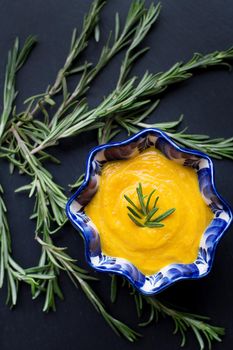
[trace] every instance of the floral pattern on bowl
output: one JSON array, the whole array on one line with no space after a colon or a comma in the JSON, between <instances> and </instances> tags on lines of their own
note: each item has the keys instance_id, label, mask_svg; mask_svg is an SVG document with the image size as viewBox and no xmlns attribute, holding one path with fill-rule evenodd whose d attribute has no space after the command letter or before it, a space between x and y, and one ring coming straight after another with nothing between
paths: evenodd
<instances>
[{"instance_id":1,"label":"floral pattern on bowl","mask_svg":"<svg viewBox=\"0 0 233 350\"><path fill-rule=\"evenodd\" d=\"M76 229L83 235L85 242L85 253L87 261L93 268L99 271L118 274L126 277L129 281L136 289L145 294L156 294L169 286L179 280L200 278L208 274L212 266L216 248L219 241L223 234L229 226L232 220L232 213L230 208L217 192L215 186L213 164L210 158L205 154L195 150L186 149L179 146L173 141L163 132L157 129L147 129L140 132L126 141L98 146L91 151L87 160L86 171L84 182L76 192L69 200L66 207L66 212L68 217ZM85 207L91 200L97 191L102 166L108 161L126 159L130 158L147 148L153 146L160 150L168 159L179 163L184 166L192 167L197 173L199 183L199 187L205 201L214 214L214 218L204 232L201 240L197 259L191 264L171 264L163 268L155 274L151 275L145 275L136 268L131 262L121 258L108 256L101 251L101 245L98 231L94 224L87 216L84 211Z\"/></svg>"}]
</instances>

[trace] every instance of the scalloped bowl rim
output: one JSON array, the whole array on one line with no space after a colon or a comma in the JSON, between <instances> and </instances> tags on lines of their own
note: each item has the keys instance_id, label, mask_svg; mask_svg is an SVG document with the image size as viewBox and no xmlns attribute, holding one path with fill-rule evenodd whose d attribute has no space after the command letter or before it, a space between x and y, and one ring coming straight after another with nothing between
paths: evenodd
<instances>
[{"instance_id":1,"label":"scalloped bowl rim","mask_svg":"<svg viewBox=\"0 0 233 350\"><path fill-rule=\"evenodd\" d=\"M152 295L160 292L181 280L195 280L204 277L209 274L212 267L218 243L231 224L233 215L230 205L226 202L218 192L215 183L215 173L213 163L209 156L203 152L196 150L180 146L173 141L166 133L156 128L147 128L149 129L144 129L132 136L122 141L108 143L94 147L89 153L87 158L85 170L85 177L82 184L68 200L66 207L66 214L74 227L81 233L85 243L85 256L86 260L91 267L99 272L120 275L126 278L133 286L136 290L145 295ZM185 275L177 277L170 281L166 284L161 286L157 291L146 291L141 289L136 283L134 279L123 271L109 268L103 270L100 266L95 265L91 260L88 248L88 241L86 236L84 227L73 219L71 213L71 204L87 185L90 179L92 162L96 154L102 150L129 144L150 133L154 134L154 133L158 134L163 138L178 151L206 159L208 162L210 173L210 182L214 193L221 202L227 209L227 212L229 216L229 220L226 226L222 230L213 244L213 251L211 255L211 259L209 263L206 272L196 276ZM130 261L128 262L139 271ZM149 276L143 274L145 278ZM193 262L196 263L197 259ZM158 271L155 275L159 273Z\"/></svg>"}]
</instances>

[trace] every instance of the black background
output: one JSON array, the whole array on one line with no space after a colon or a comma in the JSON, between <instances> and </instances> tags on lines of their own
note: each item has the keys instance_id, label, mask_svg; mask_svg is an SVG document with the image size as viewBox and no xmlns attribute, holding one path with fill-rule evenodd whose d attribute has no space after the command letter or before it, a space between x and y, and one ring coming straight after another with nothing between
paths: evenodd
<instances>
[{"instance_id":1,"label":"black background","mask_svg":"<svg viewBox=\"0 0 233 350\"><path fill-rule=\"evenodd\" d=\"M157 325L152 325L143 331L144 338L133 345L114 335L102 318L94 310L92 306L80 290L75 289L66 276L61 276L61 282L65 297L64 302L58 301L56 313L45 314L41 311L43 303L42 298L32 302L29 289L23 286L20 290L18 306L12 311L5 305L6 289L0 293L0 350L31 349L57 350L62 349L74 350L93 349L149 349L170 350L179 348L180 338L172 335L172 325L169 319L161 319ZM0 0L0 88L2 92L7 51L11 46L16 35L23 41L28 34L37 34L39 42L28 62L19 74L17 85L20 91L18 106L27 97L44 91L45 87L54 79L57 71L64 61L69 46L72 29L77 26L80 28L83 15L89 8L90 1L72 0L19 0ZM193 52L207 52L229 48L233 43L233 4L231 0L194 0L162 0L163 9L159 20L144 43L152 48L137 64L133 73L140 75L147 69L152 72L164 70L177 61L189 59ZM199 73L192 79L168 90L164 95L161 104L150 120L156 121L175 120L182 112L185 116L185 123L192 133L206 133L212 136L232 136L233 132L232 122L233 112L233 74L222 68ZM232 291L233 287L233 241L231 228L224 237L218 247L213 268L209 276L201 280L181 282L165 291L159 298L189 311L211 316L213 323L226 327L226 334L222 344L214 344L214 349L232 349L233 333ZM27 220L32 210L33 201L29 201L24 194L14 195L14 189L30 180L25 176L9 175L7 163L1 162L1 182L4 186L9 215L10 227L12 232L14 256L24 267L38 263L39 248L34 239L34 223ZM63 161L61 166L49 165L50 170L54 173L56 181L65 186L74 181L84 170L84 161L88 152L95 144L95 133L90 133L65 141L51 151ZM120 290L117 305L111 306L109 300L110 282L108 276L101 275L101 282L95 283L94 287L114 315L135 327L137 319L133 302L126 289ZM99 100L113 88L117 78L122 55L120 53L96 80L89 94L90 104L96 105ZM229 161L215 161L217 188L226 200L232 204L233 200L232 173L233 163ZM131 0L109 0L101 15L101 44L114 24L114 12L118 10L124 19ZM83 241L69 224L56 236L56 243L69 247L69 252L84 266ZM84 54L95 62L101 45L91 42L89 50ZM190 332L186 348L190 350L199 348Z\"/></svg>"}]
</instances>

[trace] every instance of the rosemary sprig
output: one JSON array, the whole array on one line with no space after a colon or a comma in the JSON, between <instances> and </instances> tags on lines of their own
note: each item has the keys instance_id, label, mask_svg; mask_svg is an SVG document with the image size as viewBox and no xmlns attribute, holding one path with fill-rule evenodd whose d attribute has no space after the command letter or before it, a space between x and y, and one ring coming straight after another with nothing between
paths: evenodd
<instances>
[{"instance_id":1,"label":"rosemary sprig","mask_svg":"<svg viewBox=\"0 0 233 350\"><path fill-rule=\"evenodd\" d=\"M11 244L11 238L9 228L7 221L6 212L6 207L2 197L3 193L3 189L0 184L0 288L2 288L5 279L7 282L8 291L7 298L7 302L11 307L16 305L17 299L19 282L24 282L30 285L33 295L39 284L39 281L52 280L54 276L50 273L51 274L44 274L42 269L38 268L25 269L20 266L12 257Z\"/></svg>"},{"instance_id":2,"label":"rosemary sprig","mask_svg":"<svg viewBox=\"0 0 233 350\"><path fill-rule=\"evenodd\" d=\"M36 238L44 248L46 252L54 263L58 268L58 269L66 271L75 284L78 283L87 297L90 301L94 307L103 317L110 326L118 335L122 335L128 340L132 342L136 340L139 334L118 320L113 317L108 313L100 300L90 286L85 280L91 279L84 271L77 267L74 260L67 255L64 251L64 248L58 248L51 244L46 243L38 237Z\"/></svg>"},{"instance_id":3,"label":"rosemary sprig","mask_svg":"<svg viewBox=\"0 0 233 350\"><path fill-rule=\"evenodd\" d=\"M152 297L145 297L144 295L143 299L149 304L150 308L150 313L148 321L141 323L140 326L145 326L153 322L158 320L158 314L160 313L161 315L170 317L174 321L175 327L174 334L180 333L182 339L181 343L181 347L185 346L186 340L186 333L188 329L192 330L195 336L201 350L205 350L205 341L207 342L209 350L211 349L213 340L214 341L222 342L221 338L225 333L224 328L220 327L213 326L206 322L209 318L194 314L178 311L171 308L163 304L163 303ZM138 298L141 299L141 295L138 295Z\"/></svg>"},{"instance_id":4,"label":"rosemary sprig","mask_svg":"<svg viewBox=\"0 0 233 350\"><path fill-rule=\"evenodd\" d=\"M66 219L64 210L67 199L63 193L60 186L55 184L50 173L44 168L39 160L35 156L31 155L27 145L21 137L20 134L20 129L14 124L11 129L12 133L16 140L18 145L18 152L23 159L27 160L26 164L19 162L21 161L14 160L15 165L24 172L31 176L33 180L30 184L23 186L16 190L16 192L23 191L28 191L31 198L34 195L36 199L35 203L34 212L32 218L36 218L37 222L36 227L36 233L40 232L46 225L46 230L52 231L51 222L55 222L59 228L61 226L65 223Z\"/></svg>"},{"instance_id":5,"label":"rosemary sprig","mask_svg":"<svg viewBox=\"0 0 233 350\"><path fill-rule=\"evenodd\" d=\"M165 226L161 222L169 216L175 211L175 208L172 208L166 211L155 218L154 216L160 208L156 206L160 197L158 195L151 206L150 204L154 194L156 190L155 189L148 195L143 194L142 184L140 182L136 189L139 205L138 207L127 195L123 196L130 205L131 206L127 206L129 219L130 218L137 226L141 227L160 228ZM145 203L146 197L147 199Z\"/></svg>"},{"instance_id":6,"label":"rosemary sprig","mask_svg":"<svg viewBox=\"0 0 233 350\"><path fill-rule=\"evenodd\" d=\"M78 103L82 95L87 92L90 84L96 76L119 51L129 45L129 47L126 53L124 62L122 63L121 76L119 79L118 86L127 76L134 61L146 50L144 49L139 52L135 53L135 50L147 34L158 17L161 7L159 3L156 7L152 4L148 10L144 7L144 1L133 0L124 25L120 33L120 23L116 14L115 33L113 45L109 46L110 38L102 50L98 62L93 68L84 70L79 82L71 94L63 91L63 95L64 99L57 111L51 119L50 124L51 132L57 128L58 121L68 109ZM31 153L36 153L39 148L35 148ZM101 128L100 124L97 126ZM78 108L74 109L78 111ZM69 121L70 124L72 118Z\"/></svg>"},{"instance_id":7,"label":"rosemary sprig","mask_svg":"<svg viewBox=\"0 0 233 350\"><path fill-rule=\"evenodd\" d=\"M67 199L60 187L54 182L50 173L44 168L39 160L35 156L31 155L27 145L21 137L19 128L14 124L12 127L12 133L16 140L18 147L18 153L22 159L28 160L26 163L19 160L14 159L13 162L22 172L27 174L32 177L32 182L17 189L16 192L26 191L29 192L29 197L35 196L35 203L33 212L31 218L36 220L36 237L42 236L42 237L48 244L52 244L51 234L55 232L63 226L67 220L65 214L64 210ZM53 274L55 278L51 281L42 281L33 295L34 298L38 297L45 289L46 294L45 296L44 311L49 311L50 308L55 310L55 295L62 299L62 292L59 286L58 280L60 272L59 268L49 253L45 250L42 244L42 251L38 266L44 271L44 274Z\"/></svg>"},{"instance_id":8,"label":"rosemary sprig","mask_svg":"<svg viewBox=\"0 0 233 350\"><path fill-rule=\"evenodd\" d=\"M31 152L34 154L44 149L57 143L60 139L70 137L91 129L98 129L104 121L114 116L114 120L121 126L125 128L124 119L126 113L131 113L131 119L136 116L138 119L138 111L145 111L151 103L151 99L166 89L170 85L190 78L192 75L191 71L198 68L206 68L210 66L227 64L225 61L233 58L233 47L225 51L212 53L207 55L195 54L191 60L186 63L178 63L173 66L166 72L155 74L150 74L146 72L138 83L135 78L130 79L118 89L115 89L100 105L93 109L89 110L86 102L81 102L77 108L56 124L56 128L51 129L44 141Z\"/></svg>"},{"instance_id":9,"label":"rosemary sprig","mask_svg":"<svg viewBox=\"0 0 233 350\"><path fill-rule=\"evenodd\" d=\"M181 347L183 347L186 343L187 332L191 329L195 336L201 350L205 349L206 341L208 346L209 350L212 348L212 342L215 341L222 342L222 337L225 333L224 328L211 325L207 321L211 318L203 316L186 312L180 311L168 306L159 300L155 297L151 297L143 295L139 293L128 283L126 283L124 278L122 285L122 287L126 285L130 291L130 295L133 296L136 308L138 318L141 319L144 314L148 312L144 305L148 305L149 307L149 316L147 320L139 323L139 327L144 327L154 323L155 324L157 323L160 315L164 317L169 317L174 322L175 326L173 334L180 334L182 339L181 340ZM111 294L111 301L115 303L117 291L117 282L119 282L119 278L116 277L116 275L112 275Z\"/></svg>"},{"instance_id":10,"label":"rosemary sprig","mask_svg":"<svg viewBox=\"0 0 233 350\"><path fill-rule=\"evenodd\" d=\"M23 281L31 286L32 295L34 293L41 281L50 280L54 278L53 274L44 274L42 269L39 267L35 267L28 269L23 268L12 258L11 243L11 237L6 215L6 207L2 197L3 193L3 190L0 184L0 248L1 252L0 259L0 288L3 286L4 280L7 280L8 292L7 299L7 303L12 306L16 306L19 282ZM3 102L3 110L0 119L0 141L2 141L3 132L7 127L13 108L14 101L17 94L15 87L16 74L23 65L36 41L35 37L29 36L26 40L21 50L19 48L19 42L18 37L15 41L13 48L9 51L7 64L6 67ZM11 141L11 147L13 144ZM12 159L14 159L12 155L11 153Z\"/></svg>"},{"instance_id":11,"label":"rosemary sprig","mask_svg":"<svg viewBox=\"0 0 233 350\"><path fill-rule=\"evenodd\" d=\"M227 158L233 160L233 137L225 139L223 138L215 138L211 139L208 135L194 134L185 134L184 130L179 132L168 133L172 138L180 144L187 147L200 150L217 159Z\"/></svg>"},{"instance_id":12,"label":"rosemary sprig","mask_svg":"<svg viewBox=\"0 0 233 350\"><path fill-rule=\"evenodd\" d=\"M40 96L35 105L33 109L30 113L33 117L40 109L46 113L46 110L44 110L44 106L47 102L48 105L54 105L55 103L53 97L57 94L63 89L63 93L67 99L67 94L66 92L67 88L66 77L72 74L76 74L81 72L87 69L89 65L85 64L81 66L75 66L75 62L80 55L85 49L88 45L88 41L93 32L98 24L100 12L106 1L100 0L94 0L92 4L88 13L84 16L83 25L82 29L79 36L77 36L77 29L74 29L72 36L70 48L67 57L63 66L59 71L53 84L47 88L47 91ZM33 96L26 101L29 102L34 101L38 96Z\"/></svg>"},{"instance_id":13,"label":"rosemary sprig","mask_svg":"<svg viewBox=\"0 0 233 350\"><path fill-rule=\"evenodd\" d=\"M137 132L142 128L157 128L165 132L179 144L182 146L199 150L209 155L214 158L219 159L226 158L233 159L233 138L210 138L210 136L201 134L186 134L187 127L181 131L176 131L180 125L183 119L182 115L178 120L170 122L158 123L154 123L152 124L143 122L143 120L149 115L146 113L137 118L131 117L130 116L126 118L125 117L123 126L129 134Z\"/></svg>"},{"instance_id":14,"label":"rosemary sprig","mask_svg":"<svg viewBox=\"0 0 233 350\"><path fill-rule=\"evenodd\" d=\"M131 43L126 52L120 68L120 73L116 88L120 88L126 80L136 60L150 48L146 47L138 50L136 50L142 42L159 16L161 9L161 3L158 3L156 8L152 2L149 8L146 12L141 18L138 26L137 27Z\"/></svg>"},{"instance_id":15,"label":"rosemary sprig","mask_svg":"<svg viewBox=\"0 0 233 350\"><path fill-rule=\"evenodd\" d=\"M13 108L13 104L15 100L17 93L15 89L15 85L16 75L17 71L22 67L33 47L36 42L35 36L30 36L26 39L21 51L19 48L19 40L20 39L16 38L13 48L9 51L8 55L8 59L6 67L4 87L3 96L3 109L0 118L0 140L2 140L2 136L6 127L9 118L12 112Z\"/></svg>"}]
</instances>

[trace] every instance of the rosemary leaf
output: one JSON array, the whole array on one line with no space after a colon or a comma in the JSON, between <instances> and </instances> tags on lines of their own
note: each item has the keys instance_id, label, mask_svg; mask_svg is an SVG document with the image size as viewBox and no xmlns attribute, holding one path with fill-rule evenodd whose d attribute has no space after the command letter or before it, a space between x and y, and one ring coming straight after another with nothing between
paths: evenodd
<instances>
[{"instance_id":1,"label":"rosemary leaf","mask_svg":"<svg viewBox=\"0 0 233 350\"><path fill-rule=\"evenodd\" d=\"M144 224L143 224L136 219L135 216L134 216L129 213L128 214L129 218L138 226L140 227L144 227Z\"/></svg>"},{"instance_id":2,"label":"rosemary leaf","mask_svg":"<svg viewBox=\"0 0 233 350\"><path fill-rule=\"evenodd\" d=\"M136 189L138 197L139 202L141 207L141 209L144 215L148 214L147 213L146 210L146 206L145 206L143 194L142 187L141 183L139 183L138 187Z\"/></svg>"},{"instance_id":3,"label":"rosemary leaf","mask_svg":"<svg viewBox=\"0 0 233 350\"><path fill-rule=\"evenodd\" d=\"M117 294L117 277L114 273L112 276L111 274L111 298L110 298L112 303L115 303Z\"/></svg>"},{"instance_id":4,"label":"rosemary leaf","mask_svg":"<svg viewBox=\"0 0 233 350\"><path fill-rule=\"evenodd\" d=\"M150 221L153 216L158 210L158 209L159 208L155 207L150 211L149 212L145 218L145 221L146 223ZM156 221L158 221L157 219Z\"/></svg>"},{"instance_id":5,"label":"rosemary leaf","mask_svg":"<svg viewBox=\"0 0 233 350\"><path fill-rule=\"evenodd\" d=\"M150 196L149 194L146 205L146 212L150 211L149 210L149 207L151 198L155 192L156 190L155 188L152 192L151 190ZM154 207L157 205L152 206Z\"/></svg>"},{"instance_id":6,"label":"rosemary leaf","mask_svg":"<svg viewBox=\"0 0 233 350\"><path fill-rule=\"evenodd\" d=\"M150 228L159 228L164 227L164 224L156 223L158 222L148 221L150 222L146 222L145 225L146 226Z\"/></svg>"},{"instance_id":7,"label":"rosemary leaf","mask_svg":"<svg viewBox=\"0 0 233 350\"><path fill-rule=\"evenodd\" d=\"M129 206L127 206L127 209L132 213L134 217L141 219L143 218L139 215L138 214L134 209Z\"/></svg>"},{"instance_id":8,"label":"rosemary leaf","mask_svg":"<svg viewBox=\"0 0 233 350\"><path fill-rule=\"evenodd\" d=\"M175 208L172 208L168 210L167 211L156 218L153 222L159 222L163 220L173 213L175 210Z\"/></svg>"},{"instance_id":9,"label":"rosemary leaf","mask_svg":"<svg viewBox=\"0 0 233 350\"><path fill-rule=\"evenodd\" d=\"M124 195L124 197L136 210L140 213L142 213L142 210L138 208L132 200L126 195Z\"/></svg>"},{"instance_id":10,"label":"rosemary leaf","mask_svg":"<svg viewBox=\"0 0 233 350\"><path fill-rule=\"evenodd\" d=\"M159 196L157 196L154 203L153 207L157 207L156 206L159 199Z\"/></svg>"}]
</instances>

